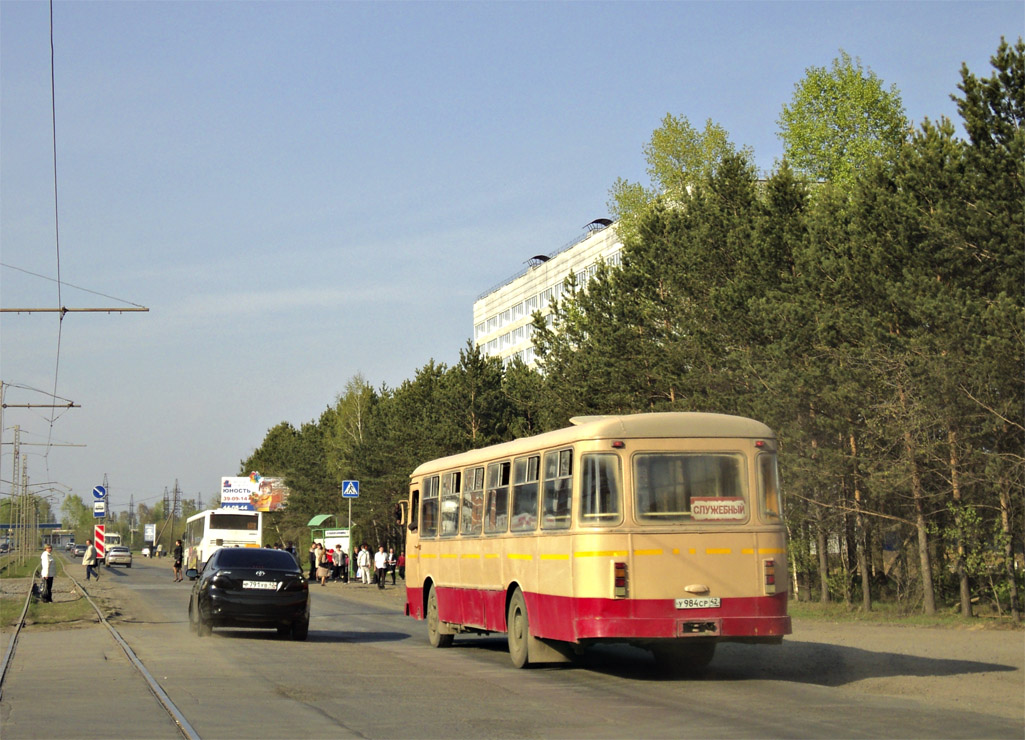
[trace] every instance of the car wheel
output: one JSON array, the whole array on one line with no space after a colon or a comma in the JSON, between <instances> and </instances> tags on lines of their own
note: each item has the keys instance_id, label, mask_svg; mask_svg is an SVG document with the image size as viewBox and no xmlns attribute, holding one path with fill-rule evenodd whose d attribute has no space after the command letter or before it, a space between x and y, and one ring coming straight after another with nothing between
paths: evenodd
<instances>
[{"instance_id":1,"label":"car wheel","mask_svg":"<svg viewBox=\"0 0 1025 740\"><path fill-rule=\"evenodd\" d=\"M291 627L291 634L293 641L304 641L307 639L309 630L309 621L305 619L293 623Z\"/></svg>"}]
</instances>

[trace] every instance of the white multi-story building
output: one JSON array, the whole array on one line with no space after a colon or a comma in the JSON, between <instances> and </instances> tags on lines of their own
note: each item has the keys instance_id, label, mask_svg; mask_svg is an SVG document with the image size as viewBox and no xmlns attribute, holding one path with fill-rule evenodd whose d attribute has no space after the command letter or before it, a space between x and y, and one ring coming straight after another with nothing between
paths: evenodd
<instances>
[{"instance_id":1,"label":"white multi-story building","mask_svg":"<svg viewBox=\"0 0 1025 740\"><path fill-rule=\"evenodd\" d=\"M607 219L598 219L587 226L584 236L549 254L532 257L524 271L480 296L473 305L474 329L474 342L487 356L498 356L506 363L518 356L529 366L536 364L532 339L532 314L538 310L550 319L552 298L561 296L564 281L571 273L575 274L577 284L583 288L595 273L599 262L619 266L623 247L614 224Z\"/></svg>"}]
</instances>

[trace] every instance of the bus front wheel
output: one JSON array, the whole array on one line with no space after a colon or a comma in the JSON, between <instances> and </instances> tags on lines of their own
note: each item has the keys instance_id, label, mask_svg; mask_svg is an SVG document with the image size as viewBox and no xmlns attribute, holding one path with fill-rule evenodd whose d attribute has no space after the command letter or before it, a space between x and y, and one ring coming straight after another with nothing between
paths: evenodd
<instances>
[{"instance_id":1,"label":"bus front wheel","mask_svg":"<svg viewBox=\"0 0 1025 740\"><path fill-rule=\"evenodd\" d=\"M528 648L530 637L529 624L525 600L521 591L517 589L513 594L509 605L507 616L508 643L510 655L513 665L517 668L524 668L528 663Z\"/></svg>"},{"instance_id":2,"label":"bus front wheel","mask_svg":"<svg viewBox=\"0 0 1025 740\"><path fill-rule=\"evenodd\" d=\"M428 635L430 644L434 647L449 647L453 641L454 635L443 633L439 617L437 597L437 588L431 587L428 595L427 614Z\"/></svg>"}]
</instances>

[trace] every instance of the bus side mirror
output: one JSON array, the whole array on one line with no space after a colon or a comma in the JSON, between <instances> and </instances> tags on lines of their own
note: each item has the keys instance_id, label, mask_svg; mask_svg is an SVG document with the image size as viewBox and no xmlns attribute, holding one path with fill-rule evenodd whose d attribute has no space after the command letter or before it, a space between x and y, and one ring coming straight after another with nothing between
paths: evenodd
<instances>
[{"instance_id":1,"label":"bus side mirror","mask_svg":"<svg viewBox=\"0 0 1025 740\"><path fill-rule=\"evenodd\" d=\"M407 503L406 501L400 501L396 506L395 510L396 524L401 526L406 524L408 519L407 516L408 512Z\"/></svg>"}]
</instances>

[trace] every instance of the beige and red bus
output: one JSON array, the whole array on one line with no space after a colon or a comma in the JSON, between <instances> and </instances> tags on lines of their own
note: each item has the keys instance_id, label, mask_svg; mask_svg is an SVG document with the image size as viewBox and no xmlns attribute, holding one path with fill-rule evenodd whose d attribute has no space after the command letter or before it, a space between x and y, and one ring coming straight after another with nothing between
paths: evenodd
<instances>
[{"instance_id":1,"label":"beige and red bus","mask_svg":"<svg viewBox=\"0 0 1025 740\"><path fill-rule=\"evenodd\" d=\"M674 412L573 418L571 427L434 460L420 465L411 475L406 544L407 615L427 621L429 641L439 647L450 645L455 634L506 632L513 665L566 660L589 645L601 642L627 643L649 649L663 666L684 670L704 667L712 658L717 643L724 641L779 643L792 630L787 610L786 538L782 517L775 434L765 425L750 419L716 414Z\"/></svg>"}]
</instances>

